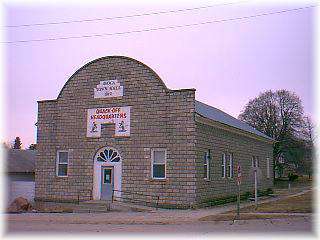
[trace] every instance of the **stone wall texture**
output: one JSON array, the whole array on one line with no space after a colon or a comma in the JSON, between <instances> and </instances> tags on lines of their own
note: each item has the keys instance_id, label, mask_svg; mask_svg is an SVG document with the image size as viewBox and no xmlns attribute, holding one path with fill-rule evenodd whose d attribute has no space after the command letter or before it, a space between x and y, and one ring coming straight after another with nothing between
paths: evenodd
<instances>
[{"instance_id":1,"label":"stone wall texture","mask_svg":"<svg viewBox=\"0 0 320 240\"><path fill-rule=\"evenodd\" d=\"M79 69L66 83L56 100L40 101L38 107L38 149L36 173L36 196L37 200L56 201L73 201L90 198L93 182L93 160L95 152L103 146L110 146L116 148L122 156L122 190L125 196L134 191L137 195L125 197L143 200L152 200L159 196L159 204L176 205L192 204L195 200L195 133L194 110L195 90L169 90L155 73L150 68L135 60L125 57L106 57L94 61ZM131 136L124 138L112 138L111 134L115 131L108 128L102 129L102 136L98 138L86 138L87 109L103 107L120 107L122 106L131 106ZM100 82L109 79L117 79L124 87L124 96L115 98L94 99L93 90ZM156 180L151 178L151 152L153 148L167 148L166 180ZM56 155L58 150L70 150L68 177L56 177Z\"/></svg>"},{"instance_id":2,"label":"stone wall texture","mask_svg":"<svg viewBox=\"0 0 320 240\"><path fill-rule=\"evenodd\" d=\"M258 156L258 165L261 172L258 183L258 190L265 190L273 187L273 165L272 161L273 153L273 149L272 144L236 133L198 122L196 124L196 184L196 202L199 203L205 202L211 199L216 198L234 195L238 192L237 179L237 165L240 164L241 168L241 182L240 189L242 194L248 191L254 192L254 179L253 170L251 166L251 162L252 156ZM233 178L222 178L222 154L233 153ZM204 179L204 159L204 155L210 148L211 158L209 161L209 179ZM269 167L270 171L270 178L267 178L267 158L271 159Z\"/></svg>"},{"instance_id":3,"label":"stone wall texture","mask_svg":"<svg viewBox=\"0 0 320 240\"><path fill-rule=\"evenodd\" d=\"M91 199L93 183L93 161L95 152L102 147L107 146L116 148L122 156L122 187L123 195L130 199L145 201L153 201L159 197L159 205L165 205L179 207L188 207L204 201L209 198L233 193L235 189L234 179L220 179L220 156L223 151L233 151L235 161L241 161L245 173L249 171L250 158L251 154L260 155L261 169L265 171L265 158L272 155L272 146L249 138L236 135L195 121L195 89L169 90L155 72L140 62L130 58L114 56L97 59L80 68L66 83L56 100L38 101L38 108L37 153L35 178L36 182L35 196L37 201L50 201L69 202ZM102 128L102 134L100 138L86 138L87 109L105 107L131 106L131 137L113 138L114 126L108 125ZM100 82L109 79L117 79L124 88L124 97L95 99L93 90ZM165 148L167 152L166 179L162 180L151 179L151 152L152 148ZM69 150L69 156L68 177L56 177L56 159L58 150ZM209 182L203 179L203 152L210 148L213 156ZM244 180L243 190L251 189L252 185L250 178ZM271 186L273 180L264 178L263 187Z\"/></svg>"}]
</instances>

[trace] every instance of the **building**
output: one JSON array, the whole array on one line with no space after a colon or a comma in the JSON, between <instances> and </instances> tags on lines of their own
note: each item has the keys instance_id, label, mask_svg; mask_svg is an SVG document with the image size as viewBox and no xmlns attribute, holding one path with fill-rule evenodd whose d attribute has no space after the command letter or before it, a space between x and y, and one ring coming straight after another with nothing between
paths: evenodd
<instances>
[{"instance_id":1,"label":"building","mask_svg":"<svg viewBox=\"0 0 320 240\"><path fill-rule=\"evenodd\" d=\"M7 175L6 173L7 195L7 205L9 205L14 199L18 197L22 197L26 198L30 202L34 201L35 185L35 168L36 150L6 149L6 154L7 164L6 169Z\"/></svg>"},{"instance_id":2,"label":"building","mask_svg":"<svg viewBox=\"0 0 320 240\"><path fill-rule=\"evenodd\" d=\"M258 165L261 171L259 185L262 190L273 185L272 146L273 140L242 122L217 109L204 104L195 100L195 89L169 90L155 72L143 63L127 57L117 56L110 56L97 59L83 66L70 77L55 100L38 101L38 113L36 177L36 201L72 202L87 200L103 200L112 198L125 201L137 201L165 206L184 208L198 205L215 198L236 194L236 164L241 163L242 175L242 192L251 191L253 187L252 165Z\"/></svg>"}]
</instances>

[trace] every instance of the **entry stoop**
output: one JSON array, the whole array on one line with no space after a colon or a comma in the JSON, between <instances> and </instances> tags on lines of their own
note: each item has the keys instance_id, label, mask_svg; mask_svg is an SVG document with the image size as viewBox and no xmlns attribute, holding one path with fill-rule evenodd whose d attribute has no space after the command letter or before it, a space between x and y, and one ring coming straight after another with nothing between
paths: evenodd
<instances>
[{"instance_id":1,"label":"entry stoop","mask_svg":"<svg viewBox=\"0 0 320 240\"><path fill-rule=\"evenodd\" d=\"M126 203L118 201L114 201L110 206L111 206L111 211L126 211L143 212L148 212L155 211L156 209L151 207L139 205L137 205L130 203Z\"/></svg>"},{"instance_id":2,"label":"entry stoop","mask_svg":"<svg viewBox=\"0 0 320 240\"><path fill-rule=\"evenodd\" d=\"M125 212L131 211L138 212L148 212L153 211L156 209L150 207L137 205L115 201L114 202L108 201L95 200L91 200L91 201L80 202L74 210L75 213L104 213L112 211Z\"/></svg>"},{"instance_id":3,"label":"entry stoop","mask_svg":"<svg viewBox=\"0 0 320 240\"><path fill-rule=\"evenodd\" d=\"M102 213L107 212L111 210L111 201L92 201L94 200L90 201L80 202L79 205L76 206L74 210L75 213Z\"/></svg>"}]
</instances>

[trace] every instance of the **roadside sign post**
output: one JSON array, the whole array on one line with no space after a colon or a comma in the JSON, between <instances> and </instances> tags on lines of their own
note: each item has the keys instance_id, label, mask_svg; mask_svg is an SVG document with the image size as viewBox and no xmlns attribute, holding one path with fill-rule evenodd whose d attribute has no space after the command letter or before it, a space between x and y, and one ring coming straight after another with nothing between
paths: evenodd
<instances>
[{"instance_id":1,"label":"roadside sign post","mask_svg":"<svg viewBox=\"0 0 320 240\"><path fill-rule=\"evenodd\" d=\"M237 169L237 184L238 188L237 203L237 219L240 219L240 193L241 177L241 168L240 164L238 164Z\"/></svg>"},{"instance_id":2,"label":"roadside sign post","mask_svg":"<svg viewBox=\"0 0 320 240\"><path fill-rule=\"evenodd\" d=\"M257 181L257 169L255 166L254 171L254 184L255 190L254 188L255 200L255 208L257 209L258 202L257 189L257 184L258 186Z\"/></svg>"}]
</instances>

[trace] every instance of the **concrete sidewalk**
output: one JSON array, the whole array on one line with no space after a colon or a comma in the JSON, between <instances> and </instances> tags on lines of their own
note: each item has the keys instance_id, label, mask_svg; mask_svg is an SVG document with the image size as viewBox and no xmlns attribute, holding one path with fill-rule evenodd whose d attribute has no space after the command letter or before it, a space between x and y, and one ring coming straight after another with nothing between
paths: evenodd
<instances>
[{"instance_id":1,"label":"concrete sidewalk","mask_svg":"<svg viewBox=\"0 0 320 240\"><path fill-rule=\"evenodd\" d=\"M33 213L11 214L7 214L5 215L10 225L16 222L37 222L41 223L80 224L176 224L197 222L199 219L209 215L214 215L226 212L235 209L236 204L229 204L229 205L207 208L192 210L194 209L182 210L174 210L160 209L149 212L118 212L96 213ZM310 191L312 189L308 189L294 194L272 198L261 201L258 203L267 203L294 196L298 196ZM245 207L255 205L251 202L249 203L242 203L240 207ZM305 214L305 216L310 216L310 214ZM287 217L291 217L289 213Z\"/></svg>"}]
</instances>

